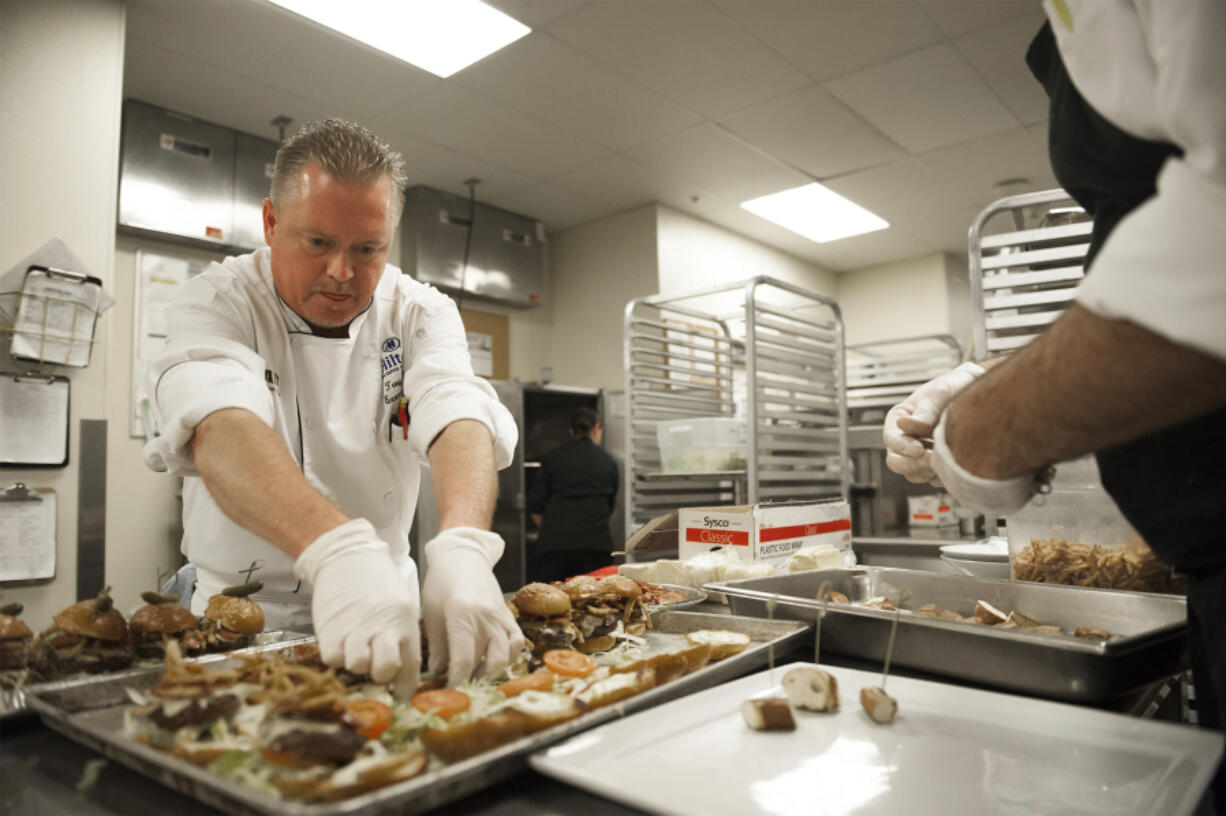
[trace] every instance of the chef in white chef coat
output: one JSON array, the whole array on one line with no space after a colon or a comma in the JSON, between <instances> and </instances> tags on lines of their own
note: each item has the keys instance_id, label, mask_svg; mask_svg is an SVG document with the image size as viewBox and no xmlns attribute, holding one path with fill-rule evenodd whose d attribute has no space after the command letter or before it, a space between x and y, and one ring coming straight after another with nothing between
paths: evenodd
<instances>
[{"instance_id":1,"label":"chef in white chef coat","mask_svg":"<svg viewBox=\"0 0 1226 816\"><path fill-rule=\"evenodd\" d=\"M503 552L503 541L488 529L497 492L496 469L508 465L517 441L517 427L488 384L473 374L464 329L452 300L385 263L402 207L404 178L402 158L366 128L335 119L308 124L278 150L271 192L262 209L267 248L216 264L186 284L167 312L168 344L148 367L148 394L161 433L144 450L149 466L184 476L184 554L198 569L192 611L201 614L209 596L234 583L253 560L262 561L260 600L272 629L313 621L325 662L411 689L418 684L420 658L419 616L424 622L432 670L447 673L453 685L476 673L493 676L518 655L524 643L491 570ZM423 465L428 463L440 511L440 533L423 548L426 570L421 590L407 544Z\"/></svg>"},{"instance_id":2,"label":"chef in white chef coat","mask_svg":"<svg viewBox=\"0 0 1226 816\"><path fill-rule=\"evenodd\" d=\"M1049 154L1061 185L1094 217L1085 279L1071 308L1041 336L988 371L968 364L927 383L889 413L883 430L890 468L916 482L936 479L963 503L994 515L1009 516L1028 502L1036 488L1036 471L1093 450L1106 490L1158 557L1187 577L1187 636L1200 726L1221 730L1226 715L1226 351L1226 1L1206 0L1044 0L1048 22L1027 52L1027 62L1050 96ZM1226 810L1226 771L1219 767L1214 784L1217 812ZM928 434L935 438L931 452L921 443Z\"/></svg>"}]
</instances>

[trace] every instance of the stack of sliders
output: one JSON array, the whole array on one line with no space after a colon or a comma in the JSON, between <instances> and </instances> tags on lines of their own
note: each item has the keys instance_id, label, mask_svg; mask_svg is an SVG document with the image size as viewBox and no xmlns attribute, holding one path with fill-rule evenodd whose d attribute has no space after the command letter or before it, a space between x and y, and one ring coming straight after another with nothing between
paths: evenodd
<instances>
[{"instance_id":1,"label":"stack of sliders","mask_svg":"<svg viewBox=\"0 0 1226 816\"><path fill-rule=\"evenodd\" d=\"M641 600L642 591L637 582L621 576L608 576L599 580L589 576L579 576L559 585L530 583L519 590L508 604L535 656L551 649L575 649L589 654L608 650L615 645L615 633L639 636L650 626L650 617Z\"/></svg>"}]
</instances>

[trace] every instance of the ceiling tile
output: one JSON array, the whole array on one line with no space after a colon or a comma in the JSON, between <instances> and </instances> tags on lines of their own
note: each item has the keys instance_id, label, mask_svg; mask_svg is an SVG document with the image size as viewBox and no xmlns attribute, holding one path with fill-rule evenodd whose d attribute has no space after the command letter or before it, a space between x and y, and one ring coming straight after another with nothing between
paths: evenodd
<instances>
[{"instance_id":1,"label":"ceiling tile","mask_svg":"<svg viewBox=\"0 0 1226 816\"><path fill-rule=\"evenodd\" d=\"M733 137L708 124L703 124L628 151L626 155L653 168L664 176L697 185L734 203L758 196L807 183L810 179L798 172L784 167L754 151Z\"/></svg>"},{"instance_id":2,"label":"ceiling tile","mask_svg":"<svg viewBox=\"0 0 1226 816\"><path fill-rule=\"evenodd\" d=\"M489 199L490 203L513 212L522 214L543 222L551 233L593 220L612 213L610 206L605 202L575 194L550 183L537 183L506 192Z\"/></svg>"},{"instance_id":3,"label":"ceiling tile","mask_svg":"<svg viewBox=\"0 0 1226 816\"><path fill-rule=\"evenodd\" d=\"M680 106L586 56L574 48L545 33L535 33L509 47L456 74L456 81L500 103L537 117L557 127L614 150L621 150L697 124L698 118Z\"/></svg>"},{"instance_id":4,"label":"ceiling tile","mask_svg":"<svg viewBox=\"0 0 1226 816\"><path fill-rule=\"evenodd\" d=\"M633 208L655 201L700 201L711 197L709 192L694 185L665 176L656 170L624 155L614 155L549 179L556 185L577 194L602 200L621 210Z\"/></svg>"},{"instance_id":5,"label":"ceiling tile","mask_svg":"<svg viewBox=\"0 0 1226 816\"><path fill-rule=\"evenodd\" d=\"M919 158L920 162L952 187L974 202L980 208L1001 197L995 186L1000 182L1012 178L1025 178L1029 180L1025 188L1011 189L1011 194L1035 190L1049 189L1057 186L1045 149L1026 128L1018 128L1012 131L987 137L925 154Z\"/></svg>"},{"instance_id":6,"label":"ceiling tile","mask_svg":"<svg viewBox=\"0 0 1226 816\"><path fill-rule=\"evenodd\" d=\"M991 27L958 39L955 43L957 49L987 82L1019 120L1027 124L1043 120L1048 116L1048 95L1026 65L1025 56L1030 43L1042 25L1044 17L1041 12L1035 12Z\"/></svg>"},{"instance_id":7,"label":"ceiling tile","mask_svg":"<svg viewBox=\"0 0 1226 816\"><path fill-rule=\"evenodd\" d=\"M971 67L947 45L941 44L825 84L827 89L895 141L912 152L918 153L1016 127L1018 123Z\"/></svg>"},{"instance_id":8,"label":"ceiling tile","mask_svg":"<svg viewBox=\"0 0 1226 816\"><path fill-rule=\"evenodd\" d=\"M496 8L520 22L533 28L540 28L583 5L584 0L483 0L486 4Z\"/></svg>"},{"instance_id":9,"label":"ceiling tile","mask_svg":"<svg viewBox=\"0 0 1226 816\"><path fill-rule=\"evenodd\" d=\"M720 124L765 151L819 178L823 178L898 158L903 155L899 148L823 89L815 86L756 105L720 120Z\"/></svg>"},{"instance_id":10,"label":"ceiling tile","mask_svg":"<svg viewBox=\"0 0 1226 816\"><path fill-rule=\"evenodd\" d=\"M388 110L386 116L407 132L462 153L511 168L539 180L591 162L609 152L600 146L494 102L454 83L442 83L432 92L418 95L408 104Z\"/></svg>"},{"instance_id":11,"label":"ceiling tile","mask_svg":"<svg viewBox=\"0 0 1226 816\"><path fill-rule=\"evenodd\" d=\"M993 25L997 23L1017 17L1033 14L1040 5L1032 0L919 0L919 4L931 17L947 37L955 37Z\"/></svg>"},{"instance_id":12,"label":"ceiling tile","mask_svg":"<svg viewBox=\"0 0 1226 816\"><path fill-rule=\"evenodd\" d=\"M872 168L831 180L826 184L833 190L884 218L893 226L920 232L936 211L962 211L974 207L974 202L967 196L953 189L914 159L905 159L888 165Z\"/></svg>"},{"instance_id":13,"label":"ceiling tile","mask_svg":"<svg viewBox=\"0 0 1226 816\"><path fill-rule=\"evenodd\" d=\"M807 77L733 21L705 2L594 2L550 25L547 29L565 41L687 107L709 117L716 117L802 87L809 82Z\"/></svg>"},{"instance_id":14,"label":"ceiling tile","mask_svg":"<svg viewBox=\"0 0 1226 816\"><path fill-rule=\"evenodd\" d=\"M805 2L790 0L727 0L716 4L719 9L814 79L825 81L939 42L941 35L926 14L910 0L879 0L855 2L844 0L824 0Z\"/></svg>"}]
</instances>

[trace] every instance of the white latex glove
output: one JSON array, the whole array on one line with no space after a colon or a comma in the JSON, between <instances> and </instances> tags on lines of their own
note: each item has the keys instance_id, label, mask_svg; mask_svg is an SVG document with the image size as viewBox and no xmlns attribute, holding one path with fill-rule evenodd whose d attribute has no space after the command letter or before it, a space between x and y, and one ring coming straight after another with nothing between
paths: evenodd
<instances>
[{"instance_id":1,"label":"white latex glove","mask_svg":"<svg viewBox=\"0 0 1226 816\"><path fill-rule=\"evenodd\" d=\"M357 518L322 535L303 551L293 566L295 576L313 585L312 615L322 658L326 664L360 674L368 673L378 683L395 682L399 696L416 688L420 674L419 608L416 587L408 587L392 559L386 543L379 539L370 521Z\"/></svg>"},{"instance_id":2,"label":"white latex glove","mask_svg":"<svg viewBox=\"0 0 1226 816\"><path fill-rule=\"evenodd\" d=\"M940 486L939 481L934 481L934 472L930 463L930 453L920 440L932 434L942 414L957 394L984 373L985 369L972 362L967 362L923 384L902 402L890 409L883 425L883 440L887 449L886 466L915 484L929 482Z\"/></svg>"},{"instance_id":3,"label":"white latex glove","mask_svg":"<svg viewBox=\"0 0 1226 816\"><path fill-rule=\"evenodd\" d=\"M507 607L492 568L503 552L504 543L498 534L472 527L446 529L425 545L426 571L422 594L423 617L429 646L429 668L436 673L446 672L449 684L453 687L470 678L480 666L480 677L491 678L500 673L518 657L524 646L523 634Z\"/></svg>"},{"instance_id":4,"label":"white latex glove","mask_svg":"<svg viewBox=\"0 0 1226 816\"><path fill-rule=\"evenodd\" d=\"M933 468L947 491L961 504L990 516L1007 517L1021 509L1036 492L1036 473L1032 472L1014 478L1002 480L988 479L974 475L957 463L945 440L945 419L943 416L935 429L931 463Z\"/></svg>"}]
</instances>

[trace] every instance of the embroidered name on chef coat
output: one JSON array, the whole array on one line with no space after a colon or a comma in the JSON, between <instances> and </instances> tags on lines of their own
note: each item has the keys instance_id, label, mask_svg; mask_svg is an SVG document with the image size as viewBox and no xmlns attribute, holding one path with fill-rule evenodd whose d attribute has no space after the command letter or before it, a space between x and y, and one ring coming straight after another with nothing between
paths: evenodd
<instances>
[{"instance_id":1,"label":"embroidered name on chef coat","mask_svg":"<svg viewBox=\"0 0 1226 816\"><path fill-rule=\"evenodd\" d=\"M403 358L400 338L392 336L384 340L381 345L381 357L382 391L384 403L390 405L399 399L403 393Z\"/></svg>"}]
</instances>

